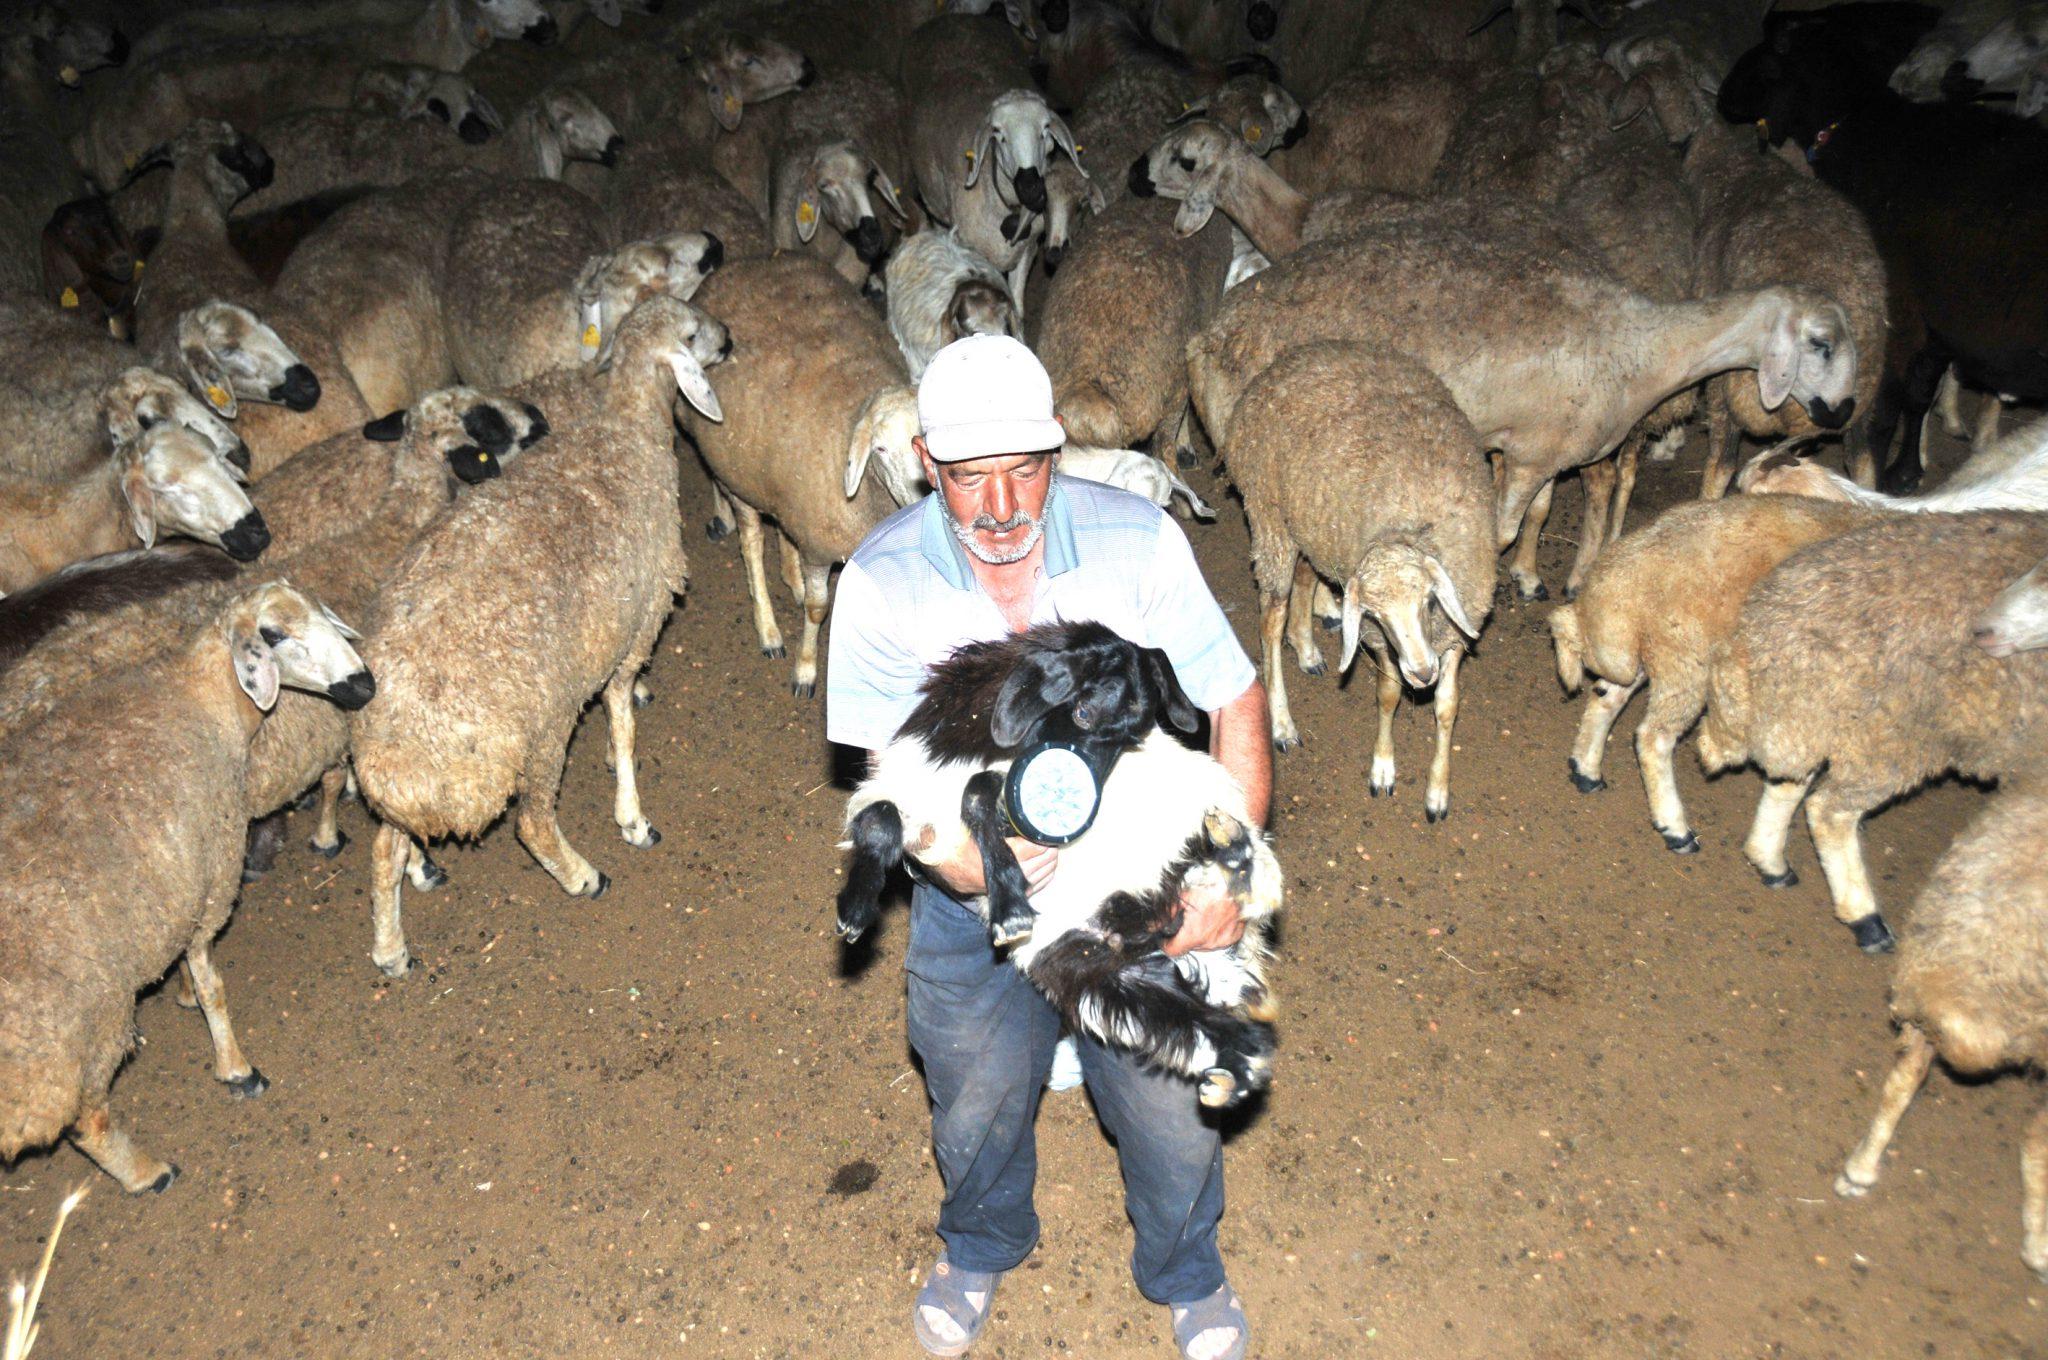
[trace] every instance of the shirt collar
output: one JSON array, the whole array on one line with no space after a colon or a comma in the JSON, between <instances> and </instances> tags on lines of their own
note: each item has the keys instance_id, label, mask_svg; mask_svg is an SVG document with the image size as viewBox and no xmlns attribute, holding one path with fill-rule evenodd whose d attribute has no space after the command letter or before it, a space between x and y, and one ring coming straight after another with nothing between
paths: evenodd
<instances>
[{"instance_id":1,"label":"shirt collar","mask_svg":"<svg viewBox=\"0 0 2048 1360\"><path fill-rule=\"evenodd\" d=\"M951 530L941 498L936 489L926 497L920 533L920 554L948 585L957 590L968 591L978 590L965 550ZM1078 568L1079 564L1071 508L1063 487L1064 478L1056 474L1045 507L1044 572L1050 578Z\"/></svg>"}]
</instances>

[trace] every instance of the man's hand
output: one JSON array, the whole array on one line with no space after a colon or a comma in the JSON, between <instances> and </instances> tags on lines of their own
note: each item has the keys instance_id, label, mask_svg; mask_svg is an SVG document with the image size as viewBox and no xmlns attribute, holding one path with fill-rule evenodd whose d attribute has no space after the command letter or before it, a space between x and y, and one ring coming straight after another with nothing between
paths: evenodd
<instances>
[{"instance_id":1,"label":"man's hand","mask_svg":"<svg viewBox=\"0 0 2048 1360\"><path fill-rule=\"evenodd\" d=\"M1178 904L1183 914L1181 929L1161 947L1168 956L1177 956L1191 951L1227 948L1243 937L1245 928L1237 901L1225 890L1219 888L1196 895L1184 889Z\"/></svg>"},{"instance_id":2,"label":"man's hand","mask_svg":"<svg viewBox=\"0 0 2048 1360\"><path fill-rule=\"evenodd\" d=\"M1028 885L1028 894L1034 896L1044 888L1056 869L1059 857L1059 850L1018 837L1009 837L1007 843L1017 858Z\"/></svg>"},{"instance_id":3,"label":"man's hand","mask_svg":"<svg viewBox=\"0 0 2048 1360\"><path fill-rule=\"evenodd\" d=\"M982 859L972 841L965 841L960 852L953 860L927 865L925 870L956 898L979 896L987 891L985 869ZM1006 842L1024 874L1029 894L1036 895L1050 879L1058 863L1058 851L1020 837L1008 837Z\"/></svg>"}]
</instances>

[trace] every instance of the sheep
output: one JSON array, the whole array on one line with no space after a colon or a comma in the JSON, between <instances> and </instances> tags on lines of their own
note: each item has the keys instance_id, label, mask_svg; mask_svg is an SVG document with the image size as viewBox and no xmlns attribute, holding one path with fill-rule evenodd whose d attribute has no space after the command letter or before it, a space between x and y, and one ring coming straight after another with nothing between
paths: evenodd
<instances>
[{"instance_id":1,"label":"sheep","mask_svg":"<svg viewBox=\"0 0 2048 1360\"><path fill-rule=\"evenodd\" d=\"M112 338L126 342L133 334L133 305L142 271L140 253L103 197L85 196L63 204L46 220L37 236L41 267L41 292L66 311L74 310L88 326L103 326Z\"/></svg>"},{"instance_id":2,"label":"sheep","mask_svg":"<svg viewBox=\"0 0 2048 1360\"><path fill-rule=\"evenodd\" d=\"M2044 559L2003 589L1972 624L1972 640L1992 657L2007 657L2019 651L2032 650L2048 646L2048 559Z\"/></svg>"},{"instance_id":3,"label":"sheep","mask_svg":"<svg viewBox=\"0 0 2048 1360\"><path fill-rule=\"evenodd\" d=\"M853 853L835 913L840 935L855 941L876 918L885 875L906 857L944 863L970 841L982 851L989 891L975 904L990 926L990 938L1080 1031L1138 1054L1163 1069L1198 1079L1203 1106L1232 1107L1269 1082L1274 1008L1262 974L1271 919L1281 903L1280 868L1246 810L1243 792L1215 758L1183 746L1163 729L1166 722L1191 733L1198 721L1162 650L1141 648L1097 622L1044 624L1018 636L964 645L930 670L918 704L847 804L846 824ZM1061 847L1061 872L1027 900L1023 875L1004 837L1013 829L1004 810L1004 778L1031 744L1064 739L1096 772L1101 798L1091 824ZM1236 896L1248 931L1239 944L1176 964L1158 949L1176 927L1175 906L1183 881L1204 877Z\"/></svg>"},{"instance_id":4,"label":"sheep","mask_svg":"<svg viewBox=\"0 0 2048 1360\"><path fill-rule=\"evenodd\" d=\"M1184 236L1200 231L1219 208L1262 254L1273 261L1295 253L1310 233L1309 221L1313 200L1290 185L1231 130L1207 118L1198 118L1171 129L1131 164L1126 178L1131 195L1140 198L1164 197L1181 203L1173 221L1176 232Z\"/></svg>"},{"instance_id":5,"label":"sheep","mask_svg":"<svg viewBox=\"0 0 2048 1360\"><path fill-rule=\"evenodd\" d=\"M1040 33L1035 61L1045 69L1040 82L1055 105L1072 109L1083 103L1101 81L1121 66L1154 62L1186 68L1190 63L1181 52L1164 44L1145 31L1130 13L1107 0L1057 0L1037 6Z\"/></svg>"},{"instance_id":6,"label":"sheep","mask_svg":"<svg viewBox=\"0 0 2048 1360\"><path fill-rule=\"evenodd\" d=\"M1971 70L1968 59L1995 30L2009 26L2021 11L2038 8L2008 0L1958 0L1945 8L1934 25L1891 73L1888 84L1895 93L1918 102L1930 102L1972 92L1967 82L1972 77L1983 81L1986 77Z\"/></svg>"},{"instance_id":7,"label":"sheep","mask_svg":"<svg viewBox=\"0 0 2048 1360\"><path fill-rule=\"evenodd\" d=\"M1863 1198L1876 1182L1892 1135L1937 1055L1958 1072L1974 1075L2012 1067L2039 1069L2048 1064L2048 878L2044 878L2039 838L2048 820L2048 793L2037 772L2025 782L2001 791L1938 861L1903 931L1891 989L1890 1013L1899 1030L1896 1061L1882 1084L1877 1111L1864 1138L1849 1155L1832 1188L1844 1198ZM2048 1110L2033 1118L2022 1147L2022 1262L2045 1280L2048 1275Z\"/></svg>"},{"instance_id":8,"label":"sheep","mask_svg":"<svg viewBox=\"0 0 2048 1360\"><path fill-rule=\"evenodd\" d=\"M1077 233L1086 219L1100 215L1107 206L1107 196L1099 185L1073 160L1060 159L1054 162L1046 176L1047 205L1041 259L1048 278L1056 273Z\"/></svg>"},{"instance_id":9,"label":"sheep","mask_svg":"<svg viewBox=\"0 0 2048 1360\"><path fill-rule=\"evenodd\" d=\"M792 139L779 150L768 219L775 249L809 248L832 264L843 277L871 292L876 289L891 246L891 231L883 225L886 216L897 229L911 222L890 175L853 141L809 142Z\"/></svg>"},{"instance_id":10,"label":"sheep","mask_svg":"<svg viewBox=\"0 0 2048 1360\"><path fill-rule=\"evenodd\" d=\"M305 415L322 401L323 387L308 359L338 372L331 349L296 319L285 321L299 338L296 347L287 345L279 333L246 307L212 299L180 313L172 336L154 350L159 368L176 368L214 411L234 420L249 475L257 479L301 448L329 435L338 417L362 413L360 397L351 384L326 403L318 420Z\"/></svg>"},{"instance_id":11,"label":"sheep","mask_svg":"<svg viewBox=\"0 0 2048 1360\"><path fill-rule=\"evenodd\" d=\"M1444 386L1414 359L1349 343L1316 343L1286 351L1248 387L1221 453L1244 500L1262 612L1263 657L1276 748L1286 751L1302 742L1287 704L1281 648L1285 633L1310 674L1321 674L1323 663L1309 624L1309 602L1317 576L1338 583L1342 591L1340 671L1348 669L1362 640L1378 666L1379 725L1368 786L1373 797L1394 792L1396 771L1390 726L1405 681L1420 690L1435 686L1436 742L1425 799L1426 820L1436 823L1449 813L1449 757L1459 702L1459 663L1490 612L1496 567L1490 528L1491 489L1476 435Z\"/></svg>"},{"instance_id":12,"label":"sheep","mask_svg":"<svg viewBox=\"0 0 2048 1360\"><path fill-rule=\"evenodd\" d=\"M79 620L153 600L193 583L234 580L238 569L233 559L188 542L152 549L104 554L67 566L33 586L0 599L0 678L45 638ZM0 733L19 724L0 720Z\"/></svg>"},{"instance_id":13,"label":"sheep","mask_svg":"<svg viewBox=\"0 0 2048 1360\"><path fill-rule=\"evenodd\" d=\"M919 381L932 356L946 345L968 334L1020 335L1015 309L1005 277L983 256L961 243L955 229L929 227L905 239L889 257L884 276L889 329L904 357L912 383Z\"/></svg>"},{"instance_id":14,"label":"sheep","mask_svg":"<svg viewBox=\"0 0 2048 1360\"><path fill-rule=\"evenodd\" d=\"M439 518L405 556L373 616L364 650L383 678L384 698L352 718L349 742L359 788L380 824L372 859L373 961L390 977L405 974L410 960L399 918L400 884L413 839L479 835L516 794L518 838L566 891L596 897L610 882L563 839L554 810L568 739L592 691L604 690L617 783L614 816L628 844L651 847L658 838L640 809L633 767L632 678L645 662L687 572L677 527L671 408L677 391L715 415L720 407L701 367L730 351L725 328L688 305L660 296L640 305L620 326L606 374L563 369L526 384L516 395L545 409L556 432L551 441ZM499 585L479 595L479 572Z\"/></svg>"},{"instance_id":15,"label":"sheep","mask_svg":"<svg viewBox=\"0 0 2048 1360\"><path fill-rule=\"evenodd\" d=\"M283 685L319 692L343 707L361 707L376 686L348 641L351 632L305 593L271 583L240 596L158 663L109 678L0 744L1 933L10 941L0 964L0 1160L65 1137L132 1193L169 1188L178 1170L137 1147L109 1118L107 1089L134 1042L134 995L181 958L214 1040L214 1076L241 1097L259 1096L269 1085L239 1049L209 951L234 902L243 831L242 791L250 743Z\"/></svg>"},{"instance_id":16,"label":"sheep","mask_svg":"<svg viewBox=\"0 0 2048 1360\"><path fill-rule=\"evenodd\" d=\"M1774 491L1848 502L1872 508L1905 513L1946 513L1999 509L2048 511L2048 420L2042 420L2016 431L1976 453L1958 468L1938 490L1914 496L1896 496L1870 490L1839 474L1774 449L1750 461L1741 472L1738 486L1749 492Z\"/></svg>"},{"instance_id":17,"label":"sheep","mask_svg":"<svg viewBox=\"0 0 2048 1360\"><path fill-rule=\"evenodd\" d=\"M681 135L671 129L637 139L626 146L604 196L604 209L614 240L642 239L681 230L702 230L720 238L728 259L735 260L768 253L773 249L765 220L736 187L708 166L693 163Z\"/></svg>"},{"instance_id":18,"label":"sheep","mask_svg":"<svg viewBox=\"0 0 2048 1360\"><path fill-rule=\"evenodd\" d=\"M1414 354L1450 388L1487 449L1500 451L1496 529L1500 548L1522 540L1509 570L1523 599L1543 598L1542 584L1534 568L1535 532L1547 513L1550 484L1558 472L1606 458L1652 406L1708 375L1734 367L1760 367L1769 404L1797 398L1825 422L1840 410L1854 380L1856 357L1846 317L1836 303L1807 289L1774 287L1679 303L1656 303L1619 284L1544 212L1453 199L1384 205L1339 238L1311 242L1226 297L1213 323L1189 342L1190 386L1204 424L1219 444L1228 439L1235 396L1284 348L1316 339L1364 339Z\"/></svg>"},{"instance_id":19,"label":"sheep","mask_svg":"<svg viewBox=\"0 0 2048 1360\"><path fill-rule=\"evenodd\" d=\"M1187 516L1202 520L1214 520L1216 511L1161 460L1134 449L1093 447L1069 442L1061 447L1058 469L1063 475L1098 482L1139 494L1162 508L1171 508L1178 502L1185 505Z\"/></svg>"},{"instance_id":20,"label":"sheep","mask_svg":"<svg viewBox=\"0 0 2048 1360\"><path fill-rule=\"evenodd\" d=\"M204 438L223 457L247 471L249 454L237 435L208 407L195 400L181 383L157 371L133 365L134 351L102 335L79 334L38 307L12 308L0 301L0 333L19 345L7 344L7 357L21 359L0 382L0 475L46 480L71 478L105 457L110 446L131 440L144 425L170 419ZM257 351L276 339L264 328L248 333L254 343L248 352L236 346L222 352L237 365L256 371ZM234 396L223 388L229 405Z\"/></svg>"},{"instance_id":21,"label":"sheep","mask_svg":"<svg viewBox=\"0 0 2048 1360\"><path fill-rule=\"evenodd\" d=\"M0 482L0 591L10 592L30 585L69 563L101 553L152 545L158 533L180 534L214 544L239 561L253 560L268 544L269 534L260 515L238 483L238 473L203 440L180 427L166 424L153 428L98 467L68 483Z\"/></svg>"},{"instance_id":22,"label":"sheep","mask_svg":"<svg viewBox=\"0 0 2048 1360\"><path fill-rule=\"evenodd\" d=\"M408 0L394 5L381 0L319 0L315 3L259 3L197 8L152 28L134 43L133 58L139 64L181 49L222 43L342 37L359 47L391 48L393 60L411 61L457 72L495 39L526 39L540 44L553 41L555 22L536 0Z\"/></svg>"},{"instance_id":23,"label":"sheep","mask_svg":"<svg viewBox=\"0 0 2048 1360\"><path fill-rule=\"evenodd\" d=\"M1705 708L1709 650L1733 632L1741 605L1757 582L1797 550L1870 523L1874 512L1799 496L1755 495L1676 506L1647 527L1620 540L1594 565L1578 598L1549 616L1561 684L1572 695L1592 676L1591 689L1567 765L1572 786L1583 794L1604 790L1602 767L1609 730L1637 692L1648 687L1645 713L1634 741L1654 827L1672 852L1691 855L1701 848L1677 791L1673 760L1676 744Z\"/></svg>"},{"instance_id":24,"label":"sheep","mask_svg":"<svg viewBox=\"0 0 2048 1360\"><path fill-rule=\"evenodd\" d=\"M763 560L762 518L773 518L782 537L783 581L803 603L805 623L791 688L800 697L816 693L819 634L829 608L831 573L898 504L913 497L901 485L876 486L862 475L876 446L885 448L876 472L896 466L918 430L914 395L884 324L844 280L812 256L787 253L728 264L706 281L696 300L732 328L738 352L720 371L722 418L682 411L684 427L736 511L755 627L763 656L782 658L786 649L774 617Z\"/></svg>"},{"instance_id":25,"label":"sheep","mask_svg":"<svg viewBox=\"0 0 2048 1360\"><path fill-rule=\"evenodd\" d=\"M1987 780L2007 774L2038 750L2038 722L2048 711L2048 657L2034 652L1998 661L1969 642L1974 618L2006 583L2048 553L2048 521L2039 515L1990 512L1964 515L1900 516L1809 547L1779 566L1749 594L1732 635L1712 649L1699 751L1709 772L1753 761L1769 782L1744 851L1767 881L1784 881L1784 844L1792 815L1806 791L1807 817L1838 917L1867 953L1889 949L1893 940L1871 888L1858 841L1860 822L1868 812L1947 770Z\"/></svg>"}]
</instances>

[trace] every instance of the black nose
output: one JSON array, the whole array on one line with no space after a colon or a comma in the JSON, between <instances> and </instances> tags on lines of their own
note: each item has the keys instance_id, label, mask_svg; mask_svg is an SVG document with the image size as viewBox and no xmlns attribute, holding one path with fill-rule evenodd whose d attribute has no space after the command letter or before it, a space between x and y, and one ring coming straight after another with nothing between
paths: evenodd
<instances>
[{"instance_id":1,"label":"black nose","mask_svg":"<svg viewBox=\"0 0 2048 1360\"><path fill-rule=\"evenodd\" d=\"M541 46L549 45L554 42L558 36L558 26L552 15L544 14L541 18L526 28L521 35L525 40Z\"/></svg>"},{"instance_id":2,"label":"black nose","mask_svg":"<svg viewBox=\"0 0 2048 1360\"><path fill-rule=\"evenodd\" d=\"M1149 158L1141 157L1132 163L1128 176L1128 189L1135 197L1151 197L1156 195L1156 186L1149 172Z\"/></svg>"},{"instance_id":3,"label":"black nose","mask_svg":"<svg viewBox=\"0 0 2048 1360\"><path fill-rule=\"evenodd\" d=\"M1065 249L1064 245L1047 245L1043 252L1043 261L1046 274L1050 277L1056 272L1059 265L1064 256Z\"/></svg>"},{"instance_id":4,"label":"black nose","mask_svg":"<svg viewBox=\"0 0 2048 1360\"><path fill-rule=\"evenodd\" d=\"M708 274L716 270L723 264L725 257L725 248L720 238L713 234L707 233L707 244L699 260L700 274Z\"/></svg>"},{"instance_id":5,"label":"black nose","mask_svg":"<svg viewBox=\"0 0 2048 1360\"><path fill-rule=\"evenodd\" d=\"M256 559L270 543L271 535L259 511L252 510L221 535L221 546L234 560L246 562Z\"/></svg>"},{"instance_id":6,"label":"black nose","mask_svg":"<svg viewBox=\"0 0 2048 1360\"><path fill-rule=\"evenodd\" d=\"M809 88L815 81L817 77L817 72L814 62L809 58L805 56L798 81L798 89Z\"/></svg>"},{"instance_id":7,"label":"black nose","mask_svg":"<svg viewBox=\"0 0 2048 1360\"><path fill-rule=\"evenodd\" d=\"M1071 14L1069 0L1044 0L1040 13L1040 19L1046 31L1057 34L1065 31L1071 21Z\"/></svg>"},{"instance_id":8,"label":"black nose","mask_svg":"<svg viewBox=\"0 0 2048 1360\"><path fill-rule=\"evenodd\" d=\"M725 339L718 356L720 362L730 358L734 350L733 341L729 333Z\"/></svg>"},{"instance_id":9,"label":"black nose","mask_svg":"<svg viewBox=\"0 0 2048 1360\"><path fill-rule=\"evenodd\" d=\"M1247 16L1247 27L1251 37L1256 41L1263 42L1269 41L1277 30L1278 18L1277 12L1272 5L1262 1L1251 6Z\"/></svg>"},{"instance_id":10,"label":"black nose","mask_svg":"<svg viewBox=\"0 0 2048 1360\"><path fill-rule=\"evenodd\" d=\"M269 186L274 180L274 163L265 149L251 138L244 137L221 154L221 159L226 166L244 180L253 192Z\"/></svg>"},{"instance_id":11,"label":"black nose","mask_svg":"<svg viewBox=\"0 0 2048 1360\"><path fill-rule=\"evenodd\" d=\"M1815 423L1826 429L1839 429L1847 424L1855 407L1854 396L1847 398L1836 408L1818 396L1805 399L1804 403L1809 415Z\"/></svg>"},{"instance_id":12,"label":"black nose","mask_svg":"<svg viewBox=\"0 0 2048 1360\"><path fill-rule=\"evenodd\" d=\"M452 472L464 483L473 485L498 477L503 472L498 460L492 453L471 444L451 449L446 455Z\"/></svg>"},{"instance_id":13,"label":"black nose","mask_svg":"<svg viewBox=\"0 0 2048 1360\"><path fill-rule=\"evenodd\" d=\"M616 167L620 152L624 145L624 140L622 136L615 133L608 139L599 156L599 163L607 168Z\"/></svg>"},{"instance_id":14,"label":"black nose","mask_svg":"<svg viewBox=\"0 0 2048 1360\"><path fill-rule=\"evenodd\" d=\"M1945 72L1940 87L1943 97L1952 100L1969 100L1981 93L1985 87L1985 82L1969 75L1966 63L1960 59L1950 65Z\"/></svg>"},{"instance_id":15,"label":"black nose","mask_svg":"<svg viewBox=\"0 0 2048 1360\"><path fill-rule=\"evenodd\" d=\"M1034 167L1027 166L1017 171L1012 183L1020 204L1034 214L1044 214L1047 205L1046 190L1042 173Z\"/></svg>"},{"instance_id":16,"label":"black nose","mask_svg":"<svg viewBox=\"0 0 2048 1360\"><path fill-rule=\"evenodd\" d=\"M457 127L459 137L465 143L473 145L483 144L489 140L492 134L489 124L474 111L465 112Z\"/></svg>"},{"instance_id":17,"label":"black nose","mask_svg":"<svg viewBox=\"0 0 2048 1360\"><path fill-rule=\"evenodd\" d=\"M245 474L250 470L251 464L250 450L244 441L238 437L234 445L225 455L227 461L237 469Z\"/></svg>"},{"instance_id":18,"label":"black nose","mask_svg":"<svg viewBox=\"0 0 2048 1360\"><path fill-rule=\"evenodd\" d=\"M130 51L129 39L118 29L113 29L111 35L108 56L109 65L119 66L125 63Z\"/></svg>"},{"instance_id":19,"label":"black nose","mask_svg":"<svg viewBox=\"0 0 2048 1360\"><path fill-rule=\"evenodd\" d=\"M327 687L327 696L340 707L349 710L362 709L376 694L376 685L373 675L367 670L360 670Z\"/></svg>"},{"instance_id":20,"label":"black nose","mask_svg":"<svg viewBox=\"0 0 2048 1360\"><path fill-rule=\"evenodd\" d=\"M1309 124L1308 114L1304 111L1285 135L1280 143L1282 149L1292 147L1298 143L1307 135Z\"/></svg>"},{"instance_id":21,"label":"black nose","mask_svg":"<svg viewBox=\"0 0 2048 1360\"><path fill-rule=\"evenodd\" d=\"M510 425L503 413L493 406L480 404L464 413L462 423L466 432L475 443L492 454L502 454L513 446L514 438Z\"/></svg>"},{"instance_id":22,"label":"black nose","mask_svg":"<svg viewBox=\"0 0 2048 1360\"><path fill-rule=\"evenodd\" d=\"M528 432L519 441L521 449L529 447L548 435L551 429L541 409L530 404L525 404L523 408L530 422Z\"/></svg>"},{"instance_id":23,"label":"black nose","mask_svg":"<svg viewBox=\"0 0 2048 1360\"><path fill-rule=\"evenodd\" d=\"M846 238L853 247L859 259L871 269L880 263L886 252L886 241L881 227L876 217L868 216L861 219L852 231L845 233Z\"/></svg>"},{"instance_id":24,"label":"black nose","mask_svg":"<svg viewBox=\"0 0 2048 1360\"><path fill-rule=\"evenodd\" d=\"M288 368L281 384L270 392L271 400L282 404L291 410L301 412L312 409L319 401L322 388L317 377L309 367L301 363Z\"/></svg>"}]
</instances>

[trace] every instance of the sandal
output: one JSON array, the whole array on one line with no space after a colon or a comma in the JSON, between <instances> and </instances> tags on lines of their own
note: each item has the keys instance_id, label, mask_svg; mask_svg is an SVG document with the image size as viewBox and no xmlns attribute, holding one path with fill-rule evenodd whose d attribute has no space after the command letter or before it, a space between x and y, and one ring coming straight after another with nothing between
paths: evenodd
<instances>
[{"instance_id":1,"label":"sandal","mask_svg":"<svg viewBox=\"0 0 2048 1360\"><path fill-rule=\"evenodd\" d=\"M1197 1301L1169 1305L1175 1341L1182 1355L1190 1360L1242 1360L1247 1353L1249 1334L1248 1323L1239 1298L1227 1283L1215 1292ZM1234 1340L1222 1349L1196 1356L1191 1347L1204 1333L1225 1330L1235 1332Z\"/></svg>"},{"instance_id":2,"label":"sandal","mask_svg":"<svg viewBox=\"0 0 2048 1360\"><path fill-rule=\"evenodd\" d=\"M941 1357L963 1356L981 1334L989 1315L994 1290L1001 1273L972 1272L952 1265L942 1253L919 1293L912 1313L917 1340L929 1354ZM924 1308L934 1308L946 1316L965 1335L951 1341L940 1335L926 1319ZM970 1296L979 1293L981 1302L977 1305Z\"/></svg>"}]
</instances>

